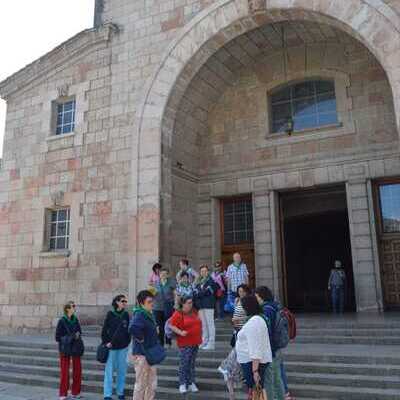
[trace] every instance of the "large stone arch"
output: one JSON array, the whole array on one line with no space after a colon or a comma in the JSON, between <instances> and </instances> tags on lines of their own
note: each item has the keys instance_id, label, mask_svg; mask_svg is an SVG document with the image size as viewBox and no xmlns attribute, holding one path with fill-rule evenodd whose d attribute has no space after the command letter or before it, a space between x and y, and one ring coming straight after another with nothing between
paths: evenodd
<instances>
[{"instance_id":1,"label":"large stone arch","mask_svg":"<svg viewBox=\"0 0 400 400\"><path fill-rule=\"evenodd\" d=\"M199 14L185 27L167 49L161 63L147 83L143 93L143 99L137 111L133 135L132 197L138 199L132 206L132 264L130 280L130 294L136 293L137 285L142 286L144 276L148 272L140 272L137 267L159 258L161 177L162 161L162 143L168 143L171 139L175 116L180 100L195 74L213 53L230 41L240 35L265 24L290 20L309 20L327 24L343 30L357 39L372 52L385 70L392 89L397 122L400 126L400 82L395 79L400 70L400 19L389 6L380 0L312 0L267 0L254 2L247 0L219 0ZM250 8L248 3L256 3L256 10Z\"/></svg>"}]
</instances>

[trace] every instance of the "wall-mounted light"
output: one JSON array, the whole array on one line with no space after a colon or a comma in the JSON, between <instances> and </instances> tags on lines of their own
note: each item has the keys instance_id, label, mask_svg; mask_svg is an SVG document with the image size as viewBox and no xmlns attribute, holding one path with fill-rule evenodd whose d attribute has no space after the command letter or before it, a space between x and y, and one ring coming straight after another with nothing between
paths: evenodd
<instances>
[{"instance_id":1,"label":"wall-mounted light","mask_svg":"<svg viewBox=\"0 0 400 400\"><path fill-rule=\"evenodd\" d=\"M294 128L294 122L292 118L293 117L289 117L286 124L286 130L285 130L288 135L291 136L293 132Z\"/></svg>"}]
</instances>

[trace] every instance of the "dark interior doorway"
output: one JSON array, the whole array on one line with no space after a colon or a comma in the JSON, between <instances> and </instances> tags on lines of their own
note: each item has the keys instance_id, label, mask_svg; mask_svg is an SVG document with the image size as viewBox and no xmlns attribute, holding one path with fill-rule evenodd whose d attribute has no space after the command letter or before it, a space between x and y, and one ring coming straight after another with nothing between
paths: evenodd
<instances>
[{"instance_id":1,"label":"dark interior doorway","mask_svg":"<svg viewBox=\"0 0 400 400\"><path fill-rule=\"evenodd\" d=\"M347 278L346 303L346 311L355 311L354 285L350 237L345 189L340 187L306 192L289 193L282 196L282 223L283 227L285 282L288 307L298 312L318 312L331 311L330 298L328 290L328 279L335 260L340 260L344 266Z\"/></svg>"}]
</instances>

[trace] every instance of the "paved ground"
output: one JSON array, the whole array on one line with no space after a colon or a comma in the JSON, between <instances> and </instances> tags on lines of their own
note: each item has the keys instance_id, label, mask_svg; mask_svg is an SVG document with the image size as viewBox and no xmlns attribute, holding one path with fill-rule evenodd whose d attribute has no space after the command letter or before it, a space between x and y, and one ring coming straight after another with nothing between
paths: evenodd
<instances>
[{"instance_id":1,"label":"paved ground","mask_svg":"<svg viewBox=\"0 0 400 400\"><path fill-rule=\"evenodd\" d=\"M30 387L22 385L18 385L5 383L0 383L0 399L3 400L58 400L58 396L57 392L53 389L44 388ZM97 400L103 398L98 395L94 395L90 394L84 396L84 400Z\"/></svg>"}]
</instances>

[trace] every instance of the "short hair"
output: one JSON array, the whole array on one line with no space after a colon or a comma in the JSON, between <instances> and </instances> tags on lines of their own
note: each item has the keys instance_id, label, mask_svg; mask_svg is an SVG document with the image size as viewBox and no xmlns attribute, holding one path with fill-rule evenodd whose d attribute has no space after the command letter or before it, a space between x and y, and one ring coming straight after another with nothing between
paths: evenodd
<instances>
[{"instance_id":1,"label":"short hair","mask_svg":"<svg viewBox=\"0 0 400 400\"><path fill-rule=\"evenodd\" d=\"M180 261L180 263L182 263L186 265L189 265L189 260L185 258L182 258Z\"/></svg>"},{"instance_id":2,"label":"short hair","mask_svg":"<svg viewBox=\"0 0 400 400\"><path fill-rule=\"evenodd\" d=\"M152 268L152 270L155 274L156 270L160 270L162 269L162 265L159 263L155 263Z\"/></svg>"},{"instance_id":3,"label":"short hair","mask_svg":"<svg viewBox=\"0 0 400 400\"><path fill-rule=\"evenodd\" d=\"M200 270L205 269L209 270L209 268L207 264L203 264L199 267L199 271L202 271Z\"/></svg>"},{"instance_id":4,"label":"short hair","mask_svg":"<svg viewBox=\"0 0 400 400\"><path fill-rule=\"evenodd\" d=\"M115 296L112 301L112 306L115 310L116 309L118 308L118 304L116 304L122 300L122 299L126 298L126 296L122 294L118 294L120 295Z\"/></svg>"},{"instance_id":5,"label":"short hair","mask_svg":"<svg viewBox=\"0 0 400 400\"><path fill-rule=\"evenodd\" d=\"M262 311L260 306L255 295L247 295L241 299L241 304L247 316L249 317L261 314Z\"/></svg>"},{"instance_id":6,"label":"short hair","mask_svg":"<svg viewBox=\"0 0 400 400\"><path fill-rule=\"evenodd\" d=\"M185 271L184 271L182 272L181 272L179 277L180 277L181 280L184 276L185 277L189 278L189 273Z\"/></svg>"},{"instance_id":7,"label":"short hair","mask_svg":"<svg viewBox=\"0 0 400 400\"><path fill-rule=\"evenodd\" d=\"M69 309L73 308L72 305L73 304L75 303L68 301L70 302L65 303L63 307L63 312L66 314Z\"/></svg>"},{"instance_id":8,"label":"short hair","mask_svg":"<svg viewBox=\"0 0 400 400\"><path fill-rule=\"evenodd\" d=\"M249 286L245 284L242 284L237 287L236 294L239 295L239 289L243 289L247 294L251 294L251 290Z\"/></svg>"},{"instance_id":9,"label":"short hair","mask_svg":"<svg viewBox=\"0 0 400 400\"><path fill-rule=\"evenodd\" d=\"M269 301L274 301L274 297L272 291L266 286L260 286L255 289L255 292L262 300L270 302Z\"/></svg>"},{"instance_id":10,"label":"short hair","mask_svg":"<svg viewBox=\"0 0 400 400\"><path fill-rule=\"evenodd\" d=\"M137 296L137 302L139 305L143 305L146 299L149 298L154 298L154 295L148 290L143 290L139 292Z\"/></svg>"},{"instance_id":11,"label":"short hair","mask_svg":"<svg viewBox=\"0 0 400 400\"><path fill-rule=\"evenodd\" d=\"M178 310L179 309L181 310L184 304L189 300L193 300L193 297L189 295L185 295L179 298L178 306Z\"/></svg>"}]
</instances>

